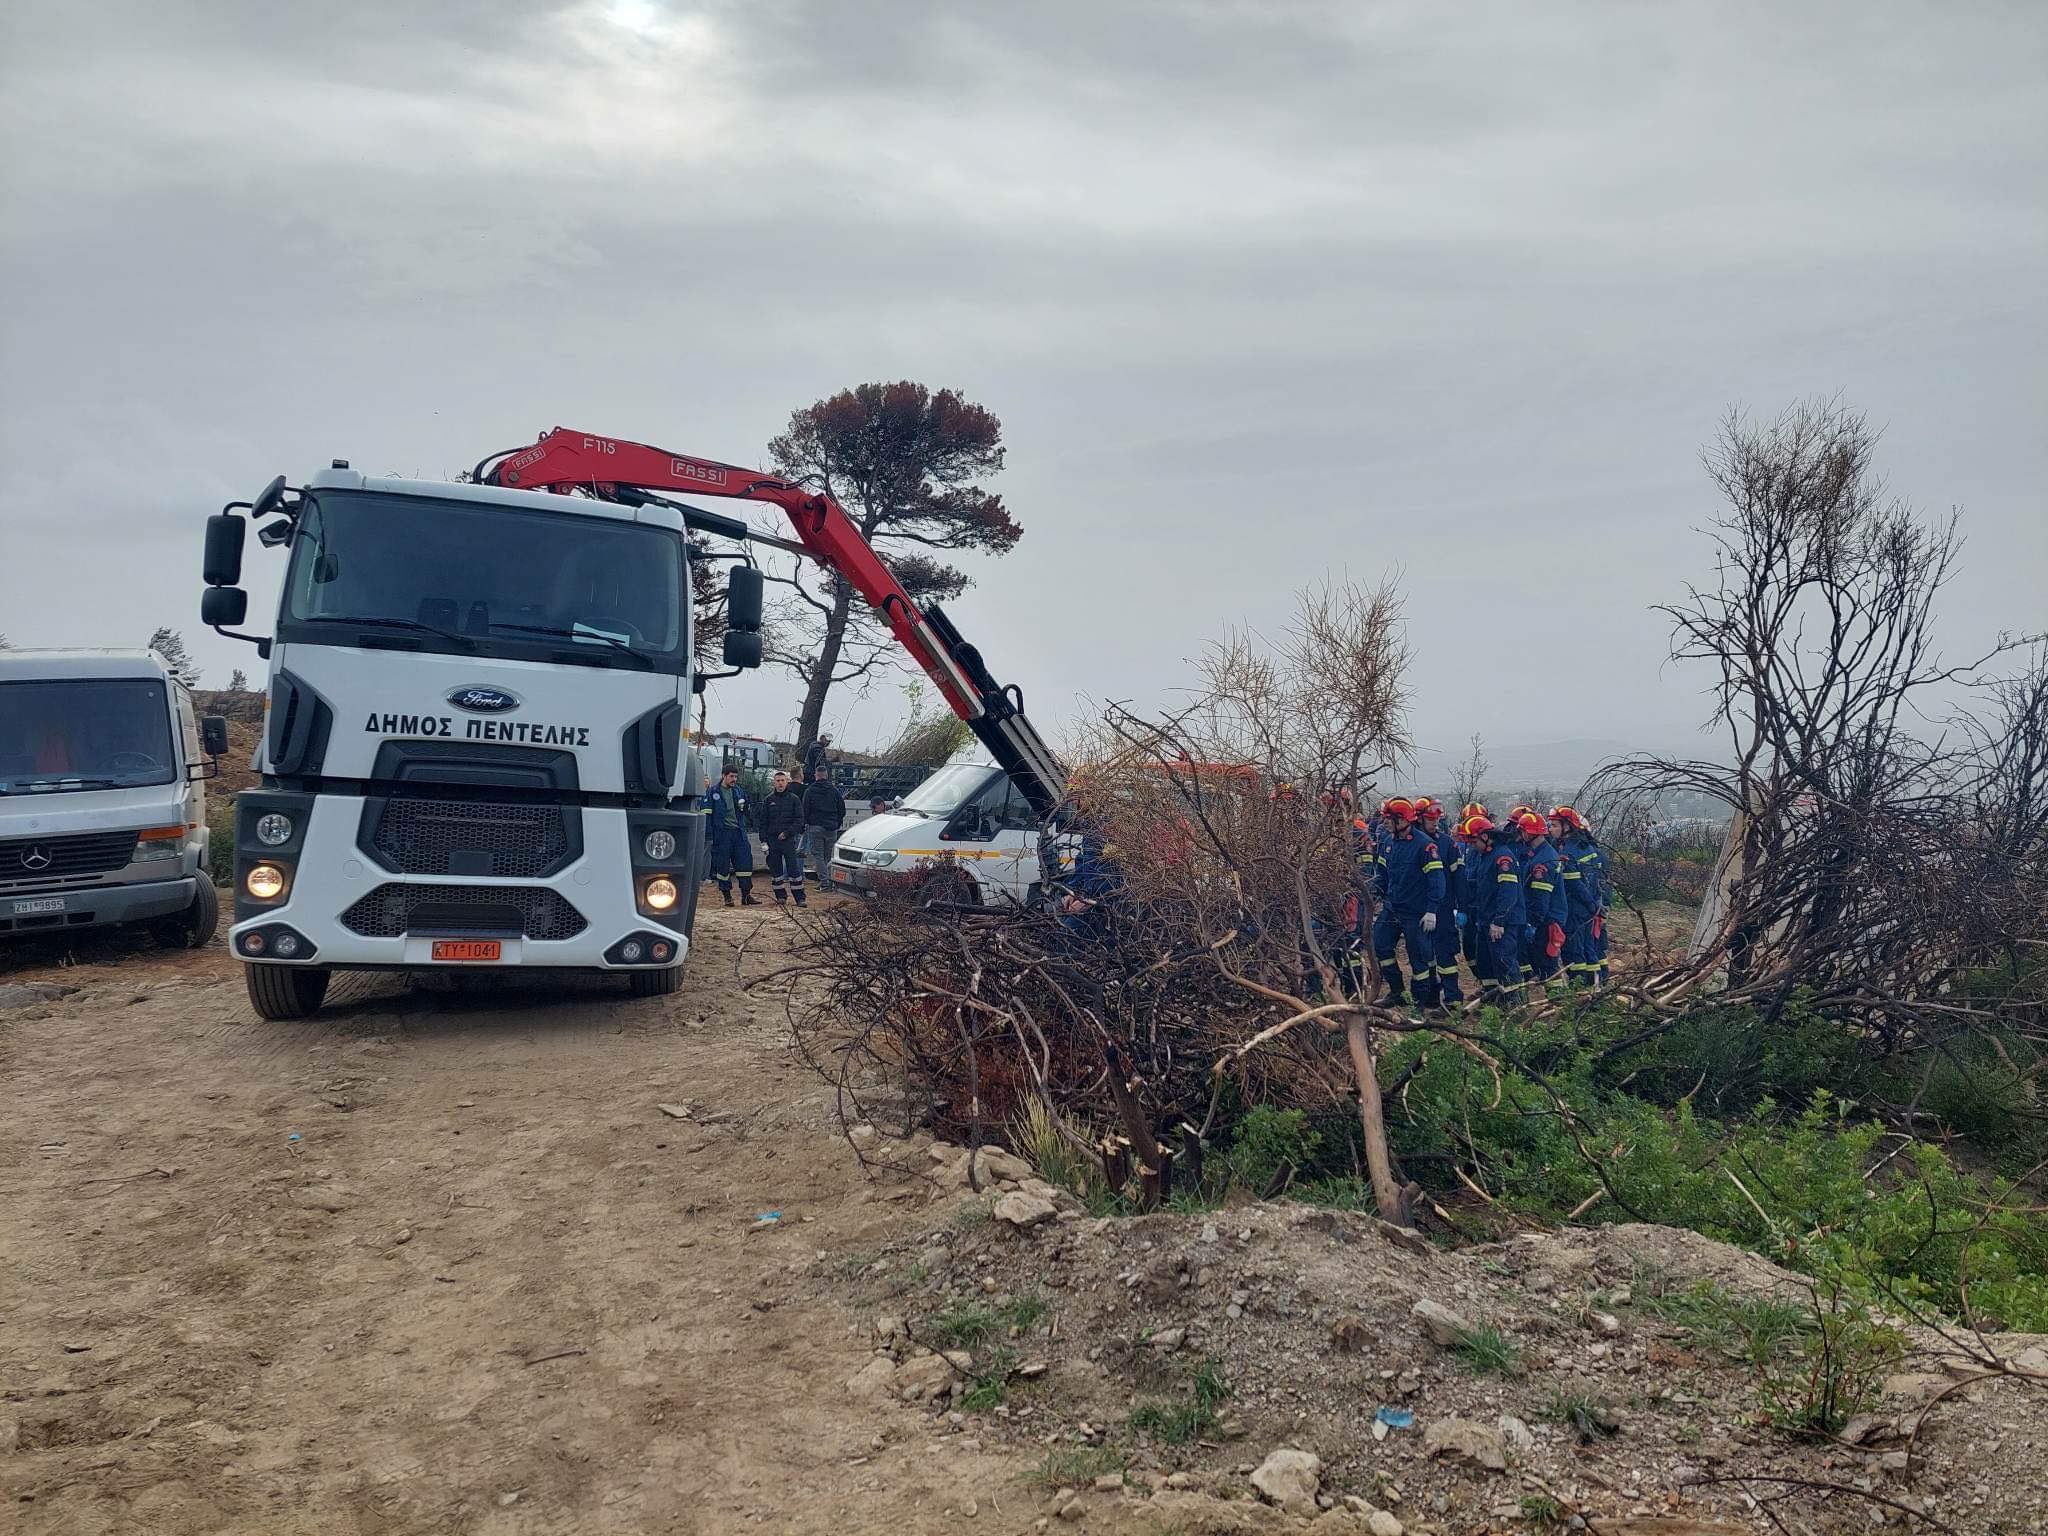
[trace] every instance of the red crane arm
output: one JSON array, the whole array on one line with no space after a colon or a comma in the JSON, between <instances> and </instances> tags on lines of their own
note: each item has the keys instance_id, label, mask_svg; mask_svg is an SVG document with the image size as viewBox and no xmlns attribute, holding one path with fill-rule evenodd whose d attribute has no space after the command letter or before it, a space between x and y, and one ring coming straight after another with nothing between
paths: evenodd
<instances>
[{"instance_id":1,"label":"red crane arm","mask_svg":"<svg viewBox=\"0 0 2048 1536\"><path fill-rule=\"evenodd\" d=\"M584 491L602 499L616 499L619 487L765 502L781 507L809 556L851 583L936 685L942 697L988 747L1041 816L1050 816L1063 794L1064 780L1056 759L1024 717L1016 692L994 683L976 650L962 639L940 610L921 611L841 506L830 495L763 472L628 441L557 427L526 448L500 455L477 468L480 482L536 491Z\"/></svg>"}]
</instances>

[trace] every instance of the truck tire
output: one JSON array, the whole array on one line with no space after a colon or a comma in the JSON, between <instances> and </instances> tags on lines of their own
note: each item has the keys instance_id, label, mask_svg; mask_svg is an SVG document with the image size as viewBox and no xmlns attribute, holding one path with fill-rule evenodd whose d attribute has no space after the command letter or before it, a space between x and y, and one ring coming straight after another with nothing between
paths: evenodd
<instances>
[{"instance_id":1,"label":"truck tire","mask_svg":"<svg viewBox=\"0 0 2048 1536\"><path fill-rule=\"evenodd\" d=\"M193 901L183 912L153 925L153 932L159 943L168 948L197 949L206 947L216 932L219 912L217 892L209 875L201 871Z\"/></svg>"},{"instance_id":2,"label":"truck tire","mask_svg":"<svg viewBox=\"0 0 2048 1536\"><path fill-rule=\"evenodd\" d=\"M326 969L273 964L249 963L244 966L248 997L260 1018L275 1021L295 1020L310 1016L321 1006L332 973Z\"/></svg>"},{"instance_id":3,"label":"truck tire","mask_svg":"<svg viewBox=\"0 0 2048 1536\"><path fill-rule=\"evenodd\" d=\"M682 970L681 965L663 969L632 972L628 975L630 995L637 998L672 994L679 989Z\"/></svg>"}]
</instances>

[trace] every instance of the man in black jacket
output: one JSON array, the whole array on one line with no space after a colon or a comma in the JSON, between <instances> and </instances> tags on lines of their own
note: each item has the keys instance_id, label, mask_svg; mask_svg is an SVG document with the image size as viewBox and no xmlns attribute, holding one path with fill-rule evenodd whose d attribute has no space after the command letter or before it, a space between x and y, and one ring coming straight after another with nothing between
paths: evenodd
<instances>
[{"instance_id":1,"label":"man in black jacket","mask_svg":"<svg viewBox=\"0 0 2048 1536\"><path fill-rule=\"evenodd\" d=\"M762 804L761 826L772 890L777 906L784 905L791 894L799 908L805 904L802 840L804 829L804 796L791 783L787 772L778 769L773 776L773 791Z\"/></svg>"},{"instance_id":2,"label":"man in black jacket","mask_svg":"<svg viewBox=\"0 0 2048 1536\"><path fill-rule=\"evenodd\" d=\"M830 768L812 774L803 791L805 838L814 876L821 890L826 885L832 852L844 823L846 811L844 797L833 783Z\"/></svg>"}]
</instances>

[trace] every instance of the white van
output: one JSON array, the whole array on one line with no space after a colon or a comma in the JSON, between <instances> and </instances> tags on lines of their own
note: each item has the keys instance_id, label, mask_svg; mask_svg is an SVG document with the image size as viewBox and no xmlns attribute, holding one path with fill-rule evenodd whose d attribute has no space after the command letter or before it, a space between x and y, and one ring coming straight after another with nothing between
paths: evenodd
<instances>
[{"instance_id":1,"label":"white van","mask_svg":"<svg viewBox=\"0 0 2048 1536\"><path fill-rule=\"evenodd\" d=\"M139 650L0 650L0 940L145 921L161 942L196 949L212 939L218 903L211 875L204 780L217 774L216 757L227 748L225 720L196 718L191 694L155 652Z\"/></svg>"},{"instance_id":2,"label":"white van","mask_svg":"<svg viewBox=\"0 0 2048 1536\"><path fill-rule=\"evenodd\" d=\"M1004 901L1030 905L1040 893L1039 818L984 747L976 744L964 748L907 794L896 809L860 822L841 833L827 874L831 886L841 890L872 891L913 884L945 865L957 872L963 897L990 906Z\"/></svg>"}]
</instances>

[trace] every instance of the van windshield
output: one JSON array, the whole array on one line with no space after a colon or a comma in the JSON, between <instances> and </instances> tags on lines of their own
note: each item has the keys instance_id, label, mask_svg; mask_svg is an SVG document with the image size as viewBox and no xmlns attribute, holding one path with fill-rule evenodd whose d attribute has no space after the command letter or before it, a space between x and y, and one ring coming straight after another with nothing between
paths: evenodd
<instances>
[{"instance_id":1,"label":"van windshield","mask_svg":"<svg viewBox=\"0 0 2048 1536\"><path fill-rule=\"evenodd\" d=\"M149 678L0 681L0 795L172 783L175 765L165 684Z\"/></svg>"},{"instance_id":2,"label":"van windshield","mask_svg":"<svg viewBox=\"0 0 2048 1536\"><path fill-rule=\"evenodd\" d=\"M899 808L901 813L937 818L949 816L988 783L999 770L989 766L953 764L939 769L909 794Z\"/></svg>"}]
</instances>

